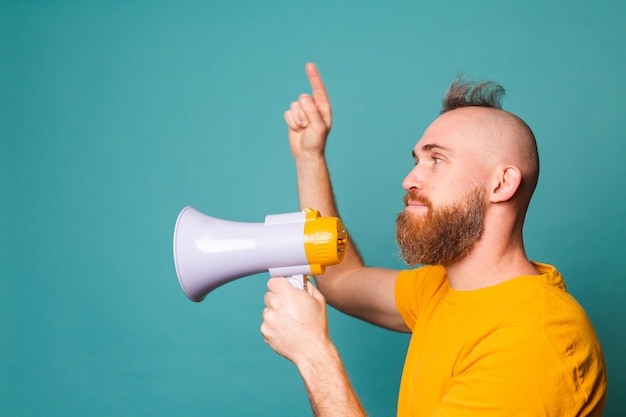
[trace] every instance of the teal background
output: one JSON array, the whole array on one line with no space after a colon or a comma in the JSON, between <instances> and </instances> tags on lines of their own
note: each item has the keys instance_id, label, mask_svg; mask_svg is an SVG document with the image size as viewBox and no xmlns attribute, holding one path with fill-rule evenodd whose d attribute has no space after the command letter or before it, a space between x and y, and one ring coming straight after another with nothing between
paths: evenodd
<instances>
[{"instance_id":1,"label":"teal background","mask_svg":"<svg viewBox=\"0 0 626 417\"><path fill-rule=\"evenodd\" d=\"M2 0L0 12L0 416L287 416L312 414L296 368L265 345L259 331L267 274L261 274L220 287L201 304L189 302L177 283L171 252L172 232L178 211L188 204L221 219L262 222L266 214L298 211L295 178L282 113L301 92L309 92L303 64L316 61L331 95L335 121L328 147L328 157L343 218L369 264L400 268L394 241L394 218L402 206L401 180L412 167L411 148L438 112L441 95L459 71L473 78L498 80L507 90L504 106L524 118L536 132L543 168L525 232L530 257L557 265L565 275L570 291L586 309L604 346L611 385L605 416L620 416L626 393L626 339L625 194L626 118L626 4L622 1L315 1L12 1ZM392 416L408 337L381 330L331 310L329 327L358 393L371 416Z\"/></svg>"}]
</instances>

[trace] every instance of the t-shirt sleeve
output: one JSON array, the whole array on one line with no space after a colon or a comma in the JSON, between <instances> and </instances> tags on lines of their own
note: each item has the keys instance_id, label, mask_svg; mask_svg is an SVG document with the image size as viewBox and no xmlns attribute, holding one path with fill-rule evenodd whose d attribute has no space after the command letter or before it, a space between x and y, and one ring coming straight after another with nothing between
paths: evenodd
<instances>
[{"instance_id":1,"label":"t-shirt sleeve","mask_svg":"<svg viewBox=\"0 0 626 417\"><path fill-rule=\"evenodd\" d=\"M413 270L406 270L400 271L397 277L395 285L395 294L396 306L405 323L409 329L413 330L418 316L424 305L432 300L437 293L441 295L441 290L448 287L445 271L442 267L432 266L423 266Z\"/></svg>"},{"instance_id":2,"label":"t-shirt sleeve","mask_svg":"<svg viewBox=\"0 0 626 417\"><path fill-rule=\"evenodd\" d=\"M417 318L418 308L416 297L414 297L417 272L412 270L404 270L399 272L395 286L395 299L397 308L405 323L409 329L413 330Z\"/></svg>"}]
</instances>

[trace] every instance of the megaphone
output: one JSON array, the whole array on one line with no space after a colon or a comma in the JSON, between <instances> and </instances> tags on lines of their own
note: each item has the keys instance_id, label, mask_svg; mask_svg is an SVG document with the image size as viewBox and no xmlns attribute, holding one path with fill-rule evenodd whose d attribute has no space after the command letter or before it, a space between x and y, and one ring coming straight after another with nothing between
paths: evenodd
<instances>
[{"instance_id":1,"label":"megaphone","mask_svg":"<svg viewBox=\"0 0 626 417\"><path fill-rule=\"evenodd\" d=\"M272 277L283 276L296 286L304 289L308 276L324 273L326 266L337 264L343 260L347 241L347 234L341 219L334 217L321 217L319 212L308 208L299 212L282 214L266 215L264 223L251 223L222 220L204 214L189 205L179 213L174 230L173 249L176 272L183 291L191 301L200 302L212 291L221 285L242 277L268 271Z\"/></svg>"}]
</instances>

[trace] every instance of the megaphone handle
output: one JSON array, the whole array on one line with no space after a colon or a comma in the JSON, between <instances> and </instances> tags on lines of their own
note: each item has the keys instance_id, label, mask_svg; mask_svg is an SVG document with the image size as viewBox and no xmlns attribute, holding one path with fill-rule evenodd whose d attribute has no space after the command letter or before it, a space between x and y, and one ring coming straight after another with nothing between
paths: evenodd
<instances>
[{"instance_id":1,"label":"megaphone handle","mask_svg":"<svg viewBox=\"0 0 626 417\"><path fill-rule=\"evenodd\" d=\"M298 274L296 275L286 276L285 278L287 279L289 283L298 288L302 289L306 289L307 281L308 281L302 274Z\"/></svg>"}]
</instances>

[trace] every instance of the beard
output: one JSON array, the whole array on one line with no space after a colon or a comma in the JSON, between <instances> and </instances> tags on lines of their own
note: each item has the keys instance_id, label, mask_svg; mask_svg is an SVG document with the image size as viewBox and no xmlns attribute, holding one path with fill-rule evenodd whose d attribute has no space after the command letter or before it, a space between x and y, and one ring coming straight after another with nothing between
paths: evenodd
<instances>
[{"instance_id":1,"label":"beard","mask_svg":"<svg viewBox=\"0 0 626 417\"><path fill-rule=\"evenodd\" d=\"M405 206L410 201L416 201L426 205L428 211L422 215L417 215L405 210L397 216L396 225L396 240L403 259L410 266L415 266L419 264L448 266L456 263L469 254L472 246L480 237L483 231L485 211L484 187L478 186L469 192L457 202L443 207L433 208L432 203L425 197L413 196L408 192L404 198Z\"/></svg>"}]
</instances>

